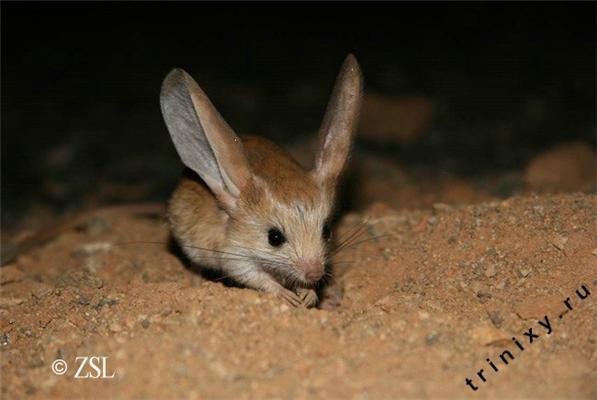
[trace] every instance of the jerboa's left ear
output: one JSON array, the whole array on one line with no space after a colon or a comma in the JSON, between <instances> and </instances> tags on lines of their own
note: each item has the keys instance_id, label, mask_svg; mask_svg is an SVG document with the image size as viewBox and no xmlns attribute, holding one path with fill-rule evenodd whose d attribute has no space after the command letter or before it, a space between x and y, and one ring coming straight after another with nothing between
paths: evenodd
<instances>
[{"instance_id":1,"label":"jerboa's left ear","mask_svg":"<svg viewBox=\"0 0 597 400\"><path fill-rule=\"evenodd\" d=\"M362 92L362 83L360 67L355 57L350 53L345 60L338 75L319 133L320 141L318 152L315 161L315 166L311 173L315 180L328 187L334 186L344 168L349 155L355 130L357 125L361 102Z\"/></svg>"}]
</instances>

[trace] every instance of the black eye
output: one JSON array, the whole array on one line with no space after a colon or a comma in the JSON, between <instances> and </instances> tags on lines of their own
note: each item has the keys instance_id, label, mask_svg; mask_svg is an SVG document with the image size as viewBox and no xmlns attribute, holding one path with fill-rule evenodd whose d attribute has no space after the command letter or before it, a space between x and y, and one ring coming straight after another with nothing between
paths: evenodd
<instances>
[{"instance_id":1,"label":"black eye","mask_svg":"<svg viewBox=\"0 0 597 400\"><path fill-rule=\"evenodd\" d=\"M322 236L325 241L329 240L331 236L331 230L329 225L327 224L326 223L323 227L322 232Z\"/></svg>"},{"instance_id":2,"label":"black eye","mask_svg":"<svg viewBox=\"0 0 597 400\"><path fill-rule=\"evenodd\" d=\"M268 240L270 245L274 247L278 247L282 245L286 240L285 236L279 230L275 228L271 228L268 232Z\"/></svg>"}]
</instances>

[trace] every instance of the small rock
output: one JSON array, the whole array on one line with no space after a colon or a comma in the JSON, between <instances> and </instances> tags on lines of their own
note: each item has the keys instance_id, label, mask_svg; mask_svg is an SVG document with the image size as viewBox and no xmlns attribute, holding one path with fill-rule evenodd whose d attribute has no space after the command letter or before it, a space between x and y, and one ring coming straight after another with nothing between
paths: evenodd
<instances>
[{"instance_id":1,"label":"small rock","mask_svg":"<svg viewBox=\"0 0 597 400\"><path fill-rule=\"evenodd\" d=\"M453 207L447 204L441 203L436 203L434 204L433 205L433 209L437 212L444 212L446 213L451 212L455 209Z\"/></svg>"},{"instance_id":2,"label":"small rock","mask_svg":"<svg viewBox=\"0 0 597 400\"><path fill-rule=\"evenodd\" d=\"M83 329L85 327L86 323L86 321L81 315L77 314L73 314L68 317L69 321L79 328L79 329Z\"/></svg>"},{"instance_id":3,"label":"small rock","mask_svg":"<svg viewBox=\"0 0 597 400\"><path fill-rule=\"evenodd\" d=\"M68 287L66 286L80 287L85 286L97 289L103 288L103 280L100 278L86 271L71 270L67 270L60 275L57 279L57 283L58 288ZM54 294L59 295L58 291L59 289Z\"/></svg>"},{"instance_id":4,"label":"small rock","mask_svg":"<svg viewBox=\"0 0 597 400\"><path fill-rule=\"evenodd\" d=\"M568 240L568 238L564 236L558 234L552 239L552 243L558 250L563 251Z\"/></svg>"},{"instance_id":5,"label":"small rock","mask_svg":"<svg viewBox=\"0 0 597 400\"><path fill-rule=\"evenodd\" d=\"M82 227L83 230L91 235L96 236L108 232L111 228L111 224L106 220L99 217L95 217L88 220Z\"/></svg>"},{"instance_id":6,"label":"small rock","mask_svg":"<svg viewBox=\"0 0 597 400\"><path fill-rule=\"evenodd\" d=\"M91 255L100 252L109 252L112 248L112 243L110 242L96 242L92 243L89 243L82 246L76 250L82 252L82 254L87 255Z\"/></svg>"},{"instance_id":7,"label":"small rock","mask_svg":"<svg viewBox=\"0 0 597 400\"><path fill-rule=\"evenodd\" d=\"M439 332L433 331L427 335L426 338L426 343L427 345L431 345L435 344L438 340L440 336Z\"/></svg>"},{"instance_id":8,"label":"small rock","mask_svg":"<svg viewBox=\"0 0 597 400\"><path fill-rule=\"evenodd\" d=\"M492 298L492 295L488 292L484 291L480 290L482 291L478 291L476 294L482 304L486 303L488 300Z\"/></svg>"},{"instance_id":9,"label":"small rock","mask_svg":"<svg viewBox=\"0 0 597 400\"><path fill-rule=\"evenodd\" d=\"M103 298L102 298L95 307L96 310L98 310L107 305L110 306L111 306L115 305L119 303L119 300L107 297Z\"/></svg>"},{"instance_id":10,"label":"small rock","mask_svg":"<svg viewBox=\"0 0 597 400\"><path fill-rule=\"evenodd\" d=\"M145 329L147 329L150 325L150 321L147 319L145 319L141 321L141 326Z\"/></svg>"},{"instance_id":11,"label":"small rock","mask_svg":"<svg viewBox=\"0 0 597 400\"><path fill-rule=\"evenodd\" d=\"M597 256L597 248L595 248L594 250L593 248L592 255Z\"/></svg>"},{"instance_id":12,"label":"small rock","mask_svg":"<svg viewBox=\"0 0 597 400\"><path fill-rule=\"evenodd\" d=\"M111 323L108 328L110 329L109 330L116 333L121 332L123 328L122 327L119 323L115 322Z\"/></svg>"},{"instance_id":13,"label":"small rock","mask_svg":"<svg viewBox=\"0 0 597 400\"><path fill-rule=\"evenodd\" d=\"M90 256L86 258L85 257L83 268L87 271L92 274L95 274L98 270L102 268L103 264L102 260L95 256Z\"/></svg>"},{"instance_id":14,"label":"small rock","mask_svg":"<svg viewBox=\"0 0 597 400\"><path fill-rule=\"evenodd\" d=\"M500 331L491 325L490 326L488 321L485 325L479 326L472 329L469 333L472 339L479 344L486 345L497 340L505 338L505 334Z\"/></svg>"},{"instance_id":15,"label":"small rock","mask_svg":"<svg viewBox=\"0 0 597 400\"><path fill-rule=\"evenodd\" d=\"M14 266L10 266L6 267L0 268L0 285L4 285L9 283L13 283L21 281L25 276L25 274Z\"/></svg>"},{"instance_id":16,"label":"small rock","mask_svg":"<svg viewBox=\"0 0 597 400\"><path fill-rule=\"evenodd\" d=\"M396 307L397 303L396 299L392 296L391 295L387 295L382 298L375 303L375 305L379 307L381 309L386 312L390 312Z\"/></svg>"},{"instance_id":17,"label":"small rock","mask_svg":"<svg viewBox=\"0 0 597 400\"><path fill-rule=\"evenodd\" d=\"M27 337L29 337L33 336L33 333L31 329L26 327L23 327L19 329L19 332L23 335Z\"/></svg>"},{"instance_id":18,"label":"small rock","mask_svg":"<svg viewBox=\"0 0 597 400\"><path fill-rule=\"evenodd\" d=\"M27 367L32 368L38 368L43 366L44 364L43 355L39 354L40 353L36 353L32 355L27 364Z\"/></svg>"},{"instance_id":19,"label":"small rock","mask_svg":"<svg viewBox=\"0 0 597 400\"><path fill-rule=\"evenodd\" d=\"M585 143L579 142L570 142L557 145L532 159L528 165L525 172L525 180L527 184L532 190L543 191L575 191L589 189L594 185L596 176L595 161L595 153L592 147Z\"/></svg>"},{"instance_id":20,"label":"small rock","mask_svg":"<svg viewBox=\"0 0 597 400\"><path fill-rule=\"evenodd\" d=\"M545 210L543 206L538 206L540 205L533 207L534 212L540 216L543 216Z\"/></svg>"},{"instance_id":21,"label":"small rock","mask_svg":"<svg viewBox=\"0 0 597 400\"><path fill-rule=\"evenodd\" d=\"M12 298L10 298L0 297L0 308L6 308L22 304L25 300L26 299L10 297Z\"/></svg>"},{"instance_id":22,"label":"small rock","mask_svg":"<svg viewBox=\"0 0 597 400\"><path fill-rule=\"evenodd\" d=\"M32 396L33 395L37 392L37 388L32 384L28 382L27 382L24 384L25 392L28 396Z\"/></svg>"},{"instance_id":23,"label":"small rock","mask_svg":"<svg viewBox=\"0 0 597 400\"><path fill-rule=\"evenodd\" d=\"M7 346L10 342L10 338L8 334L9 333L2 333L4 334L0 335L0 346Z\"/></svg>"},{"instance_id":24,"label":"small rock","mask_svg":"<svg viewBox=\"0 0 597 400\"><path fill-rule=\"evenodd\" d=\"M489 278L490 278L496 275L497 272L494 264L490 264L485 271L485 276Z\"/></svg>"},{"instance_id":25,"label":"small rock","mask_svg":"<svg viewBox=\"0 0 597 400\"><path fill-rule=\"evenodd\" d=\"M289 306L285 304L281 304L279 308L281 312L285 312L289 310Z\"/></svg>"},{"instance_id":26,"label":"small rock","mask_svg":"<svg viewBox=\"0 0 597 400\"><path fill-rule=\"evenodd\" d=\"M33 292L32 295L34 297L38 299L42 299L52 293L52 289L50 288L45 287L45 288L40 289Z\"/></svg>"},{"instance_id":27,"label":"small rock","mask_svg":"<svg viewBox=\"0 0 597 400\"><path fill-rule=\"evenodd\" d=\"M79 299L79 304L84 305L88 305L90 304L90 300L89 298L85 296L81 296Z\"/></svg>"},{"instance_id":28,"label":"small rock","mask_svg":"<svg viewBox=\"0 0 597 400\"><path fill-rule=\"evenodd\" d=\"M488 315L492 323L496 328L500 328L502 323L504 320L501 315L498 311L490 311L489 310Z\"/></svg>"},{"instance_id":29,"label":"small rock","mask_svg":"<svg viewBox=\"0 0 597 400\"><path fill-rule=\"evenodd\" d=\"M532 271L532 269L530 267L526 266L522 266L518 268L518 271L521 277L526 278Z\"/></svg>"},{"instance_id":30,"label":"small rock","mask_svg":"<svg viewBox=\"0 0 597 400\"><path fill-rule=\"evenodd\" d=\"M474 294L477 295L483 289L483 285L480 282L476 281L470 285L470 286Z\"/></svg>"},{"instance_id":31,"label":"small rock","mask_svg":"<svg viewBox=\"0 0 597 400\"><path fill-rule=\"evenodd\" d=\"M430 315L428 312L424 311L420 311L419 310L418 315L421 320L425 320L429 319Z\"/></svg>"}]
</instances>

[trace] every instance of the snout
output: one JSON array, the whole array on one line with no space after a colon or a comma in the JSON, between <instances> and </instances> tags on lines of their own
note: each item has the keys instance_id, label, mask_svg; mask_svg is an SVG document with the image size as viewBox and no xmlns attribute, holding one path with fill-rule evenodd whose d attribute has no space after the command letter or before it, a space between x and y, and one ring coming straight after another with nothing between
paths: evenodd
<instances>
[{"instance_id":1,"label":"snout","mask_svg":"<svg viewBox=\"0 0 597 400\"><path fill-rule=\"evenodd\" d=\"M325 268L323 262L315 260L302 260L298 262L298 267L303 271L306 282L311 284L315 283L320 280L323 276L325 272Z\"/></svg>"}]
</instances>

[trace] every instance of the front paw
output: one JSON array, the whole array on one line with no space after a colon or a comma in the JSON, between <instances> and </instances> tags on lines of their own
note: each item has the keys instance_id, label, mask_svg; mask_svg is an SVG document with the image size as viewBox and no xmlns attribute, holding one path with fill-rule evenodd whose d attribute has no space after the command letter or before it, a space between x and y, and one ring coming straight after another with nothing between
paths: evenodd
<instances>
[{"instance_id":1,"label":"front paw","mask_svg":"<svg viewBox=\"0 0 597 400\"><path fill-rule=\"evenodd\" d=\"M284 288L280 288L276 293L277 297L278 297L293 307L297 307L303 304L301 297L300 297L295 293L289 290Z\"/></svg>"},{"instance_id":2,"label":"front paw","mask_svg":"<svg viewBox=\"0 0 597 400\"><path fill-rule=\"evenodd\" d=\"M299 288L297 292L298 295L301 300L301 305L302 305L307 308L311 308L316 306L319 300L319 299L315 291L316 290L311 289Z\"/></svg>"}]
</instances>

